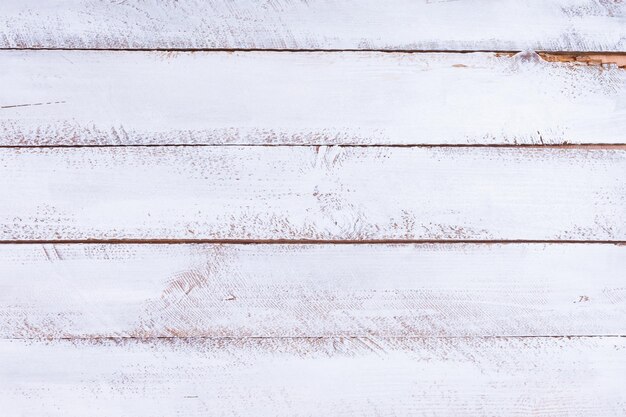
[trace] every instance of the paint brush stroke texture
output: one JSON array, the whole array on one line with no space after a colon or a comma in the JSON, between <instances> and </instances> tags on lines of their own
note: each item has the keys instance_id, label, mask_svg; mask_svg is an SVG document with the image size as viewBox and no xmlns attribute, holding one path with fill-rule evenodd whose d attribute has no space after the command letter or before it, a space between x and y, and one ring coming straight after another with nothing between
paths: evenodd
<instances>
[{"instance_id":1,"label":"paint brush stroke texture","mask_svg":"<svg viewBox=\"0 0 626 417\"><path fill-rule=\"evenodd\" d=\"M310 0L248 1L212 0L99 0L3 0L0 4L0 47L23 48L156 49L186 48L327 49L439 50L507 50L620 51L626 47L625 3L613 0L473 0L456 1L434 0L352 0L344 1Z\"/></svg>"},{"instance_id":2,"label":"paint brush stroke texture","mask_svg":"<svg viewBox=\"0 0 626 417\"><path fill-rule=\"evenodd\" d=\"M372 416L388 415L495 416L623 416L626 410L626 392L623 388L623 377L626 372L626 338L526 338L439 339L303 338L299 339L203 339L28 341L18 340L0 341L0 399L6 415L26 417L97 417L246 416Z\"/></svg>"},{"instance_id":3,"label":"paint brush stroke texture","mask_svg":"<svg viewBox=\"0 0 626 417\"><path fill-rule=\"evenodd\" d=\"M481 336L604 335L626 334L626 291L623 280L626 269L626 246L590 244L545 244L271 245L188 244L168 245L50 245L0 245L0 338L188 337L299 337L360 336L368 337L405 336Z\"/></svg>"},{"instance_id":4,"label":"paint brush stroke texture","mask_svg":"<svg viewBox=\"0 0 626 417\"><path fill-rule=\"evenodd\" d=\"M70 145L266 144L330 145L335 144L389 145L422 144L507 144L626 143L626 70L615 65L587 65L581 62L547 62L535 53L521 53L514 56L485 53L461 54L317 53L243 52L181 53L82 51L0 51L0 145L13 146Z\"/></svg>"},{"instance_id":5,"label":"paint brush stroke texture","mask_svg":"<svg viewBox=\"0 0 626 417\"><path fill-rule=\"evenodd\" d=\"M310 147L230 147L0 148L0 237L3 241L114 239L147 240L203 239L218 240L580 240L621 241L626 239L626 149L615 149Z\"/></svg>"},{"instance_id":6,"label":"paint brush stroke texture","mask_svg":"<svg viewBox=\"0 0 626 417\"><path fill-rule=\"evenodd\" d=\"M10 417L377 416L622 416L626 414L626 292L623 280L626 267L626 74L623 55L606 53L626 50L626 2L605 0L397 0L299 1L177 0L2 0L0 10L0 414ZM521 147L516 145L594 145L590 146Z\"/></svg>"}]
</instances>

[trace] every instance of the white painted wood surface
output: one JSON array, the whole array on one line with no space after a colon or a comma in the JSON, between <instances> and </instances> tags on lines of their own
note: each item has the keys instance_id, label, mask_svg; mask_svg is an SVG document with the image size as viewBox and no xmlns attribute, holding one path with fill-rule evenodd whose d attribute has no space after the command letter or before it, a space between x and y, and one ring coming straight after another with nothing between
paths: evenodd
<instances>
[{"instance_id":1,"label":"white painted wood surface","mask_svg":"<svg viewBox=\"0 0 626 417\"><path fill-rule=\"evenodd\" d=\"M3 0L0 4L0 47L27 48L92 48L103 49L136 48L160 49L177 48L340 49L429 50L521 50L526 49L580 51L620 51L626 48L626 7L622 1L588 0L498 0L451 1L427 0L351 0L347 1L301 0L267 1L187 0L171 1L153 0L96 1L89 0Z\"/></svg>"},{"instance_id":2,"label":"white painted wood surface","mask_svg":"<svg viewBox=\"0 0 626 417\"><path fill-rule=\"evenodd\" d=\"M394 0L388 1L90 0L4 0L0 2L0 415L9 417L376 416L622 416L626 414L626 285L626 75L625 56L604 53L626 51L626 2L599 0ZM571 52L554 55L530 50Z\"/></svg>"},{"instance_id":3,"label":"white painted wood surface","mask_svg":"<svg viewBox=\"0 0 626 417\"><path fill-rule=\"evenodd\" d=\"M513 144L626 143L626 70L611 66L589 66L579 63L547 62L534 53L521 53L515 56L486 54L290 53L281 52L191 53L74 51L0 51L0 145L16 146L65 145L228 144Z\"/></svg>"},{"instance_id":4,"label":"white painted wood surface","mask_svg":"<svg viewBox=\"0 0 626 417\"><path fill-rule=\"evenodd\" d=\"M607 335L626 334L626 291L623 280L626 269L626 246L587 244L452 244L384 245L0 245L0 338L187 337L233 337L400 336Z\"/></svg>"},{"instance_id":5,"label":"white painted wood surface","mask_svg":"<svg viewBox=\"0 0 626 417\"><path fill-rule=\"evenodd\" d=\"M572 338L402 339L306 339L195 339L58 341L40 342L18 340L0 341L0 401L6 416L37 417L61 416L68 417L100 416L137 417L203 416L406 416L410 415L441 416L623 416L626 411L626 391L622 388L626 370L626 338Z\"/></svg>"},{"instance_id":6,"label":"white painted wood surface","mask_svg":"<svg viewBox=\"0 0 626 417\"><path fill-rule=\"evenodd\" d=\"M225 147L0 148L0 240L166 239L331 240L427 239L432 240L624 240L626 236L626 153L624 149L591 149L307 147Z\"/></svg>"}]
</instances>

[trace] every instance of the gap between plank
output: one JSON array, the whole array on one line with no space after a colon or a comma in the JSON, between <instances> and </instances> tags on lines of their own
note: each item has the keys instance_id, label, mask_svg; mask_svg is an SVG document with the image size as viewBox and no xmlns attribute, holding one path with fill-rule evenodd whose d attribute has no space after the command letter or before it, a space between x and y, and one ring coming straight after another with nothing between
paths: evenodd
<instances>
[{"instance_id":1,"label":"gap between plank","mask_svg":"<svg viewBox=\"0 0 626 417\"><path fill-rule=\"evenodd\" d=\"M49 244L53 245L72 244L173 244L216 244L249 245L284 245L288 244L299 245L350 245L361 244L365 245L380 244L438 244L479 244L483 245L524 244L607 244L619 246L626 246L626 241L620 240L526 240L522 239L516 240L487 240L453 239L442 240L432 239L382 239L360 240L326 240L292 239L176 239L73 239L41 240L36 239L32 240L0 240L0 245L17 244Z\"/></svg>"},{"instance_id":2,"label":"gap between plank","mask_svg":"<svg viewBox=\"0 0 626 417\"><path fill-rule=\"evenodd\" d=\"M626 51L566 51L534 50L530 49L524 50L439 50L435 49L427 50L399 49L291 49L265 48L217 48L213 49L205 48L47 48L29 47L25 48L11 47L0 48L0 51L84 51L107 52L161 52L165 53L176 52L191 53L195 52L242 53L248 52L255 53L262 52L275 53L279 52L284 53L374 53L397 54L460 54L489 53L498 56L511 56L524 52L532 52L538 54L542 60L549 62L571 63L587 65L614 65L621 69L626 69Z\"/></svg>"},{"instance_id":3,"label":"gap between plank","mask_svg":"<svg viewBox=\"0 0 626 417\"><path fill-rule=\"evenodd\" d=\"M73 337L18 337L0 338L0 340L19 340L42 341L117 341L135 340L139 341L162 340L277 340L311 340L344 339L384 339L407 340L426 340L430 339L445 340L465 339L469 340L484 339L543 339L551 338L564 339L601 338L624 338L626 335L620 334L598 335L497 335L475 336L390 336L366 334L368 335L345 335L323 336L155 336L147 337L125 336L99 336L87 337L83 336Z\"/></svg>"},{"instance_id":4,"label":"gap between plank","mask_svg":"<svg viewBox=\"0 0 626 417\"><path fill-rule=\"evenodd\" d=\"M69 145L65 144L53 145L0 145L0 149L44 149L67 148L71 149L76 148L121 148L125 147L136 148L181 147L297 147L320 147L324 146L328 147L347 148L383 148L510 148L539 149L595 149L626 150L626 142L624 143L585 143L539 144L535 143L531 144L423 144L334 144L314 143L310 144L294 143L258 144L235 143L211 144L194 143L188 144L181 143L179 144L93 144Z\"/></svg>"},{"instance_id":5,"label":"gap between plank","mask_svg":"<svg viewBox=\"0 0 626 417\"><path fill-rule=\"evenodd\" d=\"M422 53L462 54L479 53L491 53L514 54L526 51L527 50L483 49L393 49L349 48L340 49L338 48L80 48L58 47L0 47L0 50L16 50L20 51L24 50L43 51L83 51L140 52L274 52L297 53L322 52L336 53L351 52L409 53L419 54ZM562 55L605 55L609 56L626 54L626 50L622 51L597 51L593 50L585 51L544 50L538 49L532 51L539 54Z\"/></svg>"}]
</instances>

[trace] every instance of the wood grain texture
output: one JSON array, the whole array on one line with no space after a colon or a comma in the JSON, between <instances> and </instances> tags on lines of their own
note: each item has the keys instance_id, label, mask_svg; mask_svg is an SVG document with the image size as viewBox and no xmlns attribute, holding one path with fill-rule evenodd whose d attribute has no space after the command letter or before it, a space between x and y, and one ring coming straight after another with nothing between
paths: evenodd
<instances>
[{"instance_id":1,"label":"wood grain texture","mask_svg":"<svg viewBox=\"0 0 626 417\"><path fill-rule=\"evenodd\" d=\"M626 393L622 385L626 367L626 338L424 339L356 339L317 339L125 340L32 342L16 340L0 341L0 398L7 416L36 417L118 416L123 417L198 416L344 416L416 415L493 416L623 416L626 411Z\"/></svg>"},{"instance_id":2,"label":"wood grain texture","mask_svg":"<svg viewBox=\"0 0 626 417\"><path fill-rule=\"evenodd\" d=\"M626 286L626 100L626 2L604 0L401 0L381 1L271 0L2 0L0 10L0 414L10 417L377 416L622 416L626 414Z\"/></svg>"},{"instance_id":3,"label":"wood grain texture","mask_svg":"<svg viewBox=\"0 0 626 417\"><path fill-rule=\"evenodd\" d=\"M503 144L626 143L626 71L611 64L589 66L582 62L547 62L535 53L521 53L514 56L482 53L462 54L316 53L251 52L176 53L83 51L0 51L0 146L81 145L246 144L299 144L322 145L345 144Z\"/></svg>"},{"instance_id":4,"label":"wood grain texture","mask_svg":"<svg viewBox=\"0 0 626 417\"><path fill-rule=\"evenodd\" d=\"M473 1L393 0L389 1L355 0L337 2L321 0L248 1L200 0L167 1L157 0L95 1L91 0L3 0L0 6L0 47L25 48L167 49L172 48L349 49L418 50L520 50L527 49L577 51L623 51L626 47L625 5L620 1L590 0L529 0Z\"/></svg>"},{"instance_id":5,"label":"wood grain texture","mask_svg":"<svg viewBox=\"0 0 626 417\"><path fill-rule=\"evenodd\" d=\"M611 149L430 148L312 147L232 147L0 148L0 239L5 241L22 240L148 239L282 240L600 240L621 241L626 239L626 152L623 148Z\"/></svg>"},{"instance_id":6,"label":"wood grain texture","mask_svg":"<svg viewBox=\"0 0 626 417\"><path fill-rule=\"evenodd\" d=\"M583 244L505 244L341 245L0 245L0 338L185 337L436 336L457 336L626 335L626 291L623 280L626 269L626 246Z\"/></svg>"}]
</instances>

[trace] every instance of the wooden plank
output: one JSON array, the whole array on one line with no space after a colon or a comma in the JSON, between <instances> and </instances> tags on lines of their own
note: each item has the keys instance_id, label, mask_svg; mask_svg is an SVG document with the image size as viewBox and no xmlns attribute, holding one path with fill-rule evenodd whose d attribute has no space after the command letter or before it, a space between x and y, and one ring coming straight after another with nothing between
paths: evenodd
<instances>
[{"instance_id":1,"label":"wooden plank","mask_svg":"<svg viewBox=\"0 0 626 417\"><path fill-rule=\"evenodd\" d=\"M526 49L580 51L622 51L626 49L625 7L622 1L586 0L528 0L472 1L392 0L384 2L373 0L331 2L322 0L267 2L212 0L163 1L157 0L94 1L87 0L3 0L0 5L0 47L18 48L163 49L176 48L343 49L424 50L522 50Z\"/></svg>"},{"instance_id":2,"label":"wooden plank","mask_svg":"<svg viewBox=\"0 0 626 417\"><path fill-rule=\"evenodd\" d=\"M32 342L20 340L0 341L0 399L8 416L64 417L103 416L135 417L182 416L321 416L338 415L370 417L399 415L458 416L623 416L626 411L626 393L622 385L626 367L626 338L420 339L357 339L317 339L125 340Z\"/></svg>"},{"instance_id":3,"label":"wooden plank","mask_svg":"<svg viewBox=\"0 0 626 417\"><path fill-rule=\"evenodd\" d=\"M312 53L246 52L232 53L180 53L81 51L0 51L0 146L72 145L221 144L301 144L322 145L345 144L501 144L626 143L626 101L626 71L616 65L622 61L610 58L617 64L585 65L598 61L591 58L584 62L547 62L535 53L521 53L515 56L481 53L467 54ZM570 56L561 56L561 60L575 60ZM544 56L553 61L560 57Z\"/></svg>"},{"instance_id":4,"label":"wooden plank","mask_svg":"<svg viewBox=\"0 0 626 417\"><path fill-rule=\"evenodd\" d=\"M0 148L0 240L44 240L48 241L97 239L164 240L190 239L231 240L580 240L621 241L626 240L626 149L571 149L368 147L233 147Z\"/></svg>"},{"instance_id":5,"label":"wooden plank","mask_svg":"<svg viewBox=\"0 0 626 417\"><path fill-rule=\"evenodd\" d=\"M417 336L588 335L626 334L626 291L623 280L626 269L626 246L583 244L504 244L340 245L0 245L0 318L0 338L175 337L198 337Z\"/></svg>"}]
</instances>

